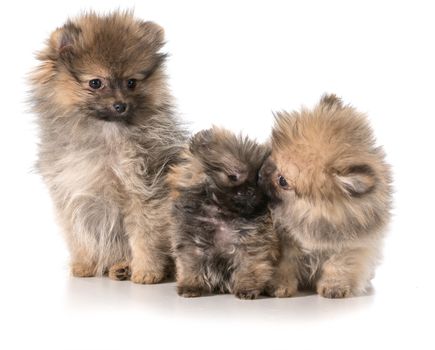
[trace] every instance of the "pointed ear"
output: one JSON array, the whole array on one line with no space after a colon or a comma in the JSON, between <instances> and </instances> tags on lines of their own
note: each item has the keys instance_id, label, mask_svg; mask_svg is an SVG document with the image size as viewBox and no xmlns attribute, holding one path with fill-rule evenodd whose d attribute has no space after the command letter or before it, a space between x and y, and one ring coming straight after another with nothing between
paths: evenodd
<instances>
[{"instance_id":1,"label":"pointed ear","mask_svg":"<svg viewBox=\"0 0 435 350\"><path fill-rule=\"evenodd\" d=\"M374 187L376 182L376 178L373 170L370 166L363 164L365 165L355 165L348 168L340 172L335 174L338 186L342 189L343 192L351 196L360 196L365 194L371 191Z\"/></svg>"},{"instance_id":2,"label":"pointed ear","mask_svg":"<svg viewBox=\"0 0 435 350\"><path fill-rule=\"evenodd\" d=\"M212 129L207 129L201 131L197 133L191 138L189 147L190 151L194 154L201 154L208 149L213 141L214 138Z\"/></svg>"},{"instance_id":3,"label":"pointed ear","mask_svg":"<svg viewBox=\"0 0 435 350\"><path fill-rule=\"evenodd\" d=\"M141 22L141 27L142 28L144 33L144 37L151 43L159 47L163 46L165 38L164 31L164 30L161 26L153 22L149 21L145 22Z\"/></svg>"},{"instance_id":4,"label":"pointed ear","mask_svg":"<svg viewBox=\"0 0 435 350\"><path fill-rule=\"evenodd\" d=\"M81 32L81 29L74 24L69 22L54 32L53 32L49 40L50 46L54 51L60 55L65 52L69 52L73 50L74 46L78 39Z\"/></svg>"}]
</instances>

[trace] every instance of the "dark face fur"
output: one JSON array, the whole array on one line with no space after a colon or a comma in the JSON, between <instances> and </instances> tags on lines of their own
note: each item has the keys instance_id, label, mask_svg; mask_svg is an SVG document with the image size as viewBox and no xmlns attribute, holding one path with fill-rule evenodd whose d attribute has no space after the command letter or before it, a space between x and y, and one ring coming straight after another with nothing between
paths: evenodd
<instances>
[{"instance_id":1,"label":"dark face fur","mask_svg":"<svg viewBox=\"0 0 435 350\"><path fill-rule=\"evenodd\" d=\"M264 159L267 155L267 149L246 138L238 137L227 131L217 128L214 128L197 133L192 139L190 146L191 151L200 161L207 176L208 188L212 197L223 207L242 216L246 216L257 215L266 209L266 198L263 191L257 185L257 180L258 172Z\"/></svg>"},{"instance_id":2,"label":"dark face fur","mask_svg":"<svg viewBox=\"0 0 435 350\"><path fill-rule=\"evenodd\" d=\"M282 201L280 193L279 187L283 186L287 186L287 182L286 178L279 174L277 174L277 166L270 156L265 160L259 172L258 179L258 184L264 191L270 200L270 204L273 206Z\"/></svg>"},{"instance_id":3,"label":"dark face fur","mask_svg":"<svg viewBox=\"0 0 435 350\"><path fill-rule=\"evenodd\" d=\"M134 124L155 111L165 107L165 78L161 68L165 58L159 51L163 44L163 30L154 23L135 20L130 13L117 13L101 17L91 13L72 21L53 33L50 39L48 48L38 56L47 65L46 74L51 73L50 81L44 87L47 93L54 97L51 103L62 112L78 112L79 115L106 122L120 122L128 124ZM44 75L45 67L41 67L40 73Z\"/></svg>"}]
</instances>

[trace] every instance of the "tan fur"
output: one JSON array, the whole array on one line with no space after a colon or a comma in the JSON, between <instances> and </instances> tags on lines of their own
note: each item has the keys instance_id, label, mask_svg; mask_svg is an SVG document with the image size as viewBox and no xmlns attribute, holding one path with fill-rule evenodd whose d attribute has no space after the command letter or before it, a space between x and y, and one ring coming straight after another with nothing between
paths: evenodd
<instances>
[{"instance_id":1,"label":"tan fur","mask_svg":"<svg viewBox=\"0 0 435 350\"><path fill-rule=\"evenodd\" d=\"M76 276L93 276L108 273L111 278L125 279L131 275L131 281L139 283L155 283L161 281L171 265L169 251L170 200L168 187L165 182L169 166L176 163L185 140L184 133L172 112L172 98L168 91L164 69L164 55L159 52L164 43L162 28L156 24L135 19L129 11L100 16L91 12L69 21L62 27L53 32L44 49L37 55L41 65L32 73L32 105L40 126L40 139L38 169L49 189L55 205L57 217L70 249L72 273ZM129 109L125 115L116 115L112 107L116 101L127 102ZM90 80L98 78L103 83L100 90L90 88ZM137 78L137 85L131 89L126 86L127 79Z\"/></svg>"},{"instance_id":2,"label":"tan fur","mask_svg":"<svg viewBox=\"0 0 435 350\"><path fill-rule=\"evenodd\" d=\"M313 287L324 297L344 297L365 292L380 257L381 244L390 215L391 197L391 176L389 166L385 163L382 149L376 147L372 131L364 115L349 106L344 106L334 95L324 96L316 108L299 112L277 114L271 140L272 148L271 156L265 163L260 173L263 182L274 199L271 206L275 225L280 233L283 247L283 257L276 274L275 296L289 296L295 293L295 286ZM283 186L281 176L288 182Z\"/></svg>"},{"instance_id":3,"label":"tan fur","mask_svg":"<svg viewBox=\"0 0 435 350\"><path fill-rule=\"evenodd\" d=\"M86 264L83 260L80 262L72 263L71 266L71 272L74 277L91 277L95 276L96 270L96 265L92 263Z\"/></svg>"},{"instance_id":4,"label":"tan fur","mask_svg":"<svg viewBox=\"0 0 435 350\"><path fill-rule=\"evenodd\" d=\"M174 201L179 195L179 188L187 188L195 185L204 181L205 181L206 177L202 169L202 165L196 158L192 157L192 155L188 148L186 147L181 154L180 158L182 162L176 166L172 167L167 177L167 183L171 190L171 197Z\"/></svg>"}]
</instances>

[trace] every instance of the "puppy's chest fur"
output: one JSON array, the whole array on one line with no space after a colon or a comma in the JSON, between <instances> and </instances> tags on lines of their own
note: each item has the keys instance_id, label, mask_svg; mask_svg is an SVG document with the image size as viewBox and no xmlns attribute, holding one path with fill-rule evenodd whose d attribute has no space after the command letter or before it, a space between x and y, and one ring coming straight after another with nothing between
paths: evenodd
<instances>
[{"instance_id":1,"label":"puppy's chest fur","mask_svg":"<svg viewBox=\"0 0 435 350\"><path fill-rule=\"evenodd\" d=\"M249 219L241 217L235 213L231 212L214 201L212 196L207 194L205 190L185 189L175 203L175 217L178 222L177 238L176 243L182 254L192 254L199 264L200 270L211 289L225 292L230 291L234 272L247 255L255 255L256 249L266 248L268 242L263 237L262 227L266 225L267 218L261 216Z\"/></svg>"},{"instance_id":2,"label":"puppy's chest fur","mask_svg":"<svg viewBox=\"0 0 435 350\"><path fill-rule=\"evenodd\" d=\"M219 252L223 254L230 255L235 253L235 250L243 240L243 235L248 235L250 230L255 230L255 227L250 227L243 219L235 217L234 215L227 212L218 205L207 203L203 203L203 214L196 217L198 221L207 225L210 230L209 245L208 249L212 251Z\"/></svg>"},{"instance_id":3,"label":"puppy's chest fur","mask_svg":"<svg viewBox=\"0 0 435 350\"><path fill-rule=\"evenodd\" d=\"M223 207L206 197L198 196L195 200L191 201L189 205L185 208L184 223L187 227L186 233L198 246L204 250L204 253L210 255L217 254L226 255L229 259L236 251L248 238L256 233L256 227L246 219L239 217L235 214L230 212ZM192 210L192 205L197 208Z\"/></svg>"},{"instance_id":4,"label":"puppy's chest fur","mask_svg":"<svg viewBox=\"0 0 435 350\"><path fill-rule=\"evenodd\" d=\"M302 288L309 288L313 286L320 276L323 264L333 255L340 251L340 247L338 245L335 250L334 248L324 247L318 244L313 244L306 240L301 239L304 235L304 231L300 227L283 224L276 220L275 225L280 238L282 249L288 250L286 254L291 258L291 264L297 264L297 273L299 282Z\"/></svg>"},{"instance_id":5,"label":"puppy's chest fur","mask_svg":"<svg viewBox=\"0 0 435 350\"><path fill-rule=\"evenodd\" d=\"M126 199L125 192L145 193L144 188L146 184L145 178L147 167L145 155L140 150L137 143L121 133L115 126L110 125L106 128L102 128L101 133L93 139L73 139L53 153L54 146L47 158L42 154L39 166L41 171L56 189L63 192L62 196L72 199L79 194L83 196L93 196L97 195L112 201L119 202Z\"/></svg>"}]
</instances>

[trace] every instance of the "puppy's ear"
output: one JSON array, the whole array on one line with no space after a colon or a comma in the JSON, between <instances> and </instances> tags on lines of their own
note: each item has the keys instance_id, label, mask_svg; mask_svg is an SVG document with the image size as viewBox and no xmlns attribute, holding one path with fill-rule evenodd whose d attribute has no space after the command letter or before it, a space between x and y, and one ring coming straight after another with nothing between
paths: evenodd
<instances>
[{"instance_id":1,"label":"puppy's ear","mask_svg":"<svg viewBox=\"0 0 435 350\"><path fill-rule=\"evenodd\" d=\"M59 55L61 55L67 52L73 52L74 46L77 42L81 32L80 28L71 22L67 22L63 27L59 28L54 32L52 34L49 40L49 43L52 50Z\"/></svg>"},{"instance_id":2,"label":"puppy's ear","mask_svg":"<svg viewBox=\"0 0 435 350\"><path fill-rule=\"evenodd\" d=\"M371 191L375 187L376 179L375 173L371 167L367 165L363 164L364 165L354 165L342 171L335 174L335 176L338 185L343 192L351 196L360 196L365 194Z\"/></svg>"},{"instance_id":3,"label":"puppy's ear","mask_svg":"<svg viewBox=\"0 0 435 350\"><path fill-rule=\"evenodd\" d=\"M164 29L159 25L153 22L149 21L141 23L141 27L143 31L144 38L150 43L158 48L159 48L164 45L165 36L164 33Z\"/></svg>"},{"instance_id":4,"label":"puppy's ear","mask_svg":"<svg viewBox=\"0 0 435 350\"><path fill-rule=\"evenodd\" d=\"M191 138L189 148L192 153L198 155L204 154L205 152L211 148L214 139L214 135L212 130L211 129L207 129L201 131L197 133Z\"/></svg>"},{"instance_id":5,"label":"puppy's ear","mask_svg":"<svg viewBox=\"0 0 435 350\"><path fill-rule=\"evenodd\" d=\"M325 94L321 97L320 104L324 106L329 107L343 108L343 104L341 99L334 94Z\"/></svg>"}]
</instances>

